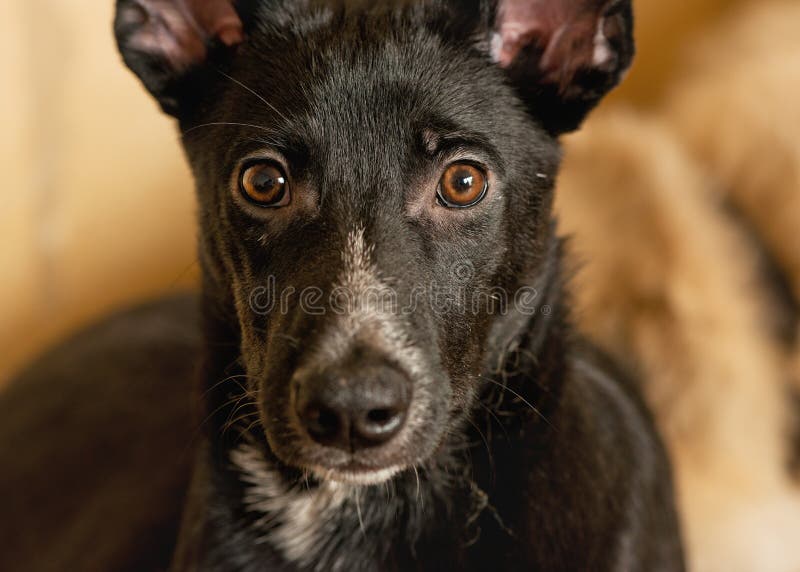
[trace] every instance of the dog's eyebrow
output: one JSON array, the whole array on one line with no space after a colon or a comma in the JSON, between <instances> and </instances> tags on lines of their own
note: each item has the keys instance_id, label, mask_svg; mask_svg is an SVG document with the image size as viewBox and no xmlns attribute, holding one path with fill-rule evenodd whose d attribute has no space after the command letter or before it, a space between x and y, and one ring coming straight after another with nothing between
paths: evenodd
<instances>
[{"instance_id":1,"label":"dog's eyebrow","mask_svg":"<svg viewBox=\"0 0 800 572\"><path fill-rule=\"evenodd\" d=\"M488 160L497 168L502 170L504 165L501 156L496 147L483 137L475 134L461 131L455 131L439 132L432 129L424 129L422 136L422 140L425 151L431 157L437 157L450 156L463 153L475 154Z\"/></svg>"},{"instance_id":2,"label":"dog's eyebrow","mask_svg":"<svg viewBox=\"0 0 800 572\"><path fill-rule=\"evenodd\" d=\"M266 130L262 131L245 132L239 137L229 142L222 152L226 161L231 164L238 163L244 156L259 156L271 153L278 153L295 167L304 165L309 157L309 147L301 137L289 136L281 130Z\"/></svg>"},{"instance_id":3,"label":"dog's eyebrow","mask_svg":"<svg viewBox=\"0 0 800 572\"><path fill-rule=\"evenodd\" d=\"M422 133L422 139L423 147L428 154L435 155L441 142L441 138L438 132L430 128L425 128Z\"/></svg>"}]
</instances>

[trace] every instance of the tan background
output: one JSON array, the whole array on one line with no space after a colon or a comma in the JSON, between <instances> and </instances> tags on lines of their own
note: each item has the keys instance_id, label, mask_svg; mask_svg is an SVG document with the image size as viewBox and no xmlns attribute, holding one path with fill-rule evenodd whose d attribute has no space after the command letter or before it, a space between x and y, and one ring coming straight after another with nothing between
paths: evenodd
<instances>
[{"instance_id":1,"label":"tan background","mask_svg":"<svg viewBox=\"0 0 800 572\"><path fill-rule=\"evenodd\" d=\"M79 325L122 304L195 283L197 271L194 244L192 183L180 153L174 129L119 61L111 36L112 0L6 0L0 4L0 152L4 196L0 204L0 384L43 347ZM736 0L696 0L684 2L637 0L640 55L632 74L614 100L644 106L657 102L665 87L680 72L681 46L734 6Z\"/></svg>"}]
</instances>

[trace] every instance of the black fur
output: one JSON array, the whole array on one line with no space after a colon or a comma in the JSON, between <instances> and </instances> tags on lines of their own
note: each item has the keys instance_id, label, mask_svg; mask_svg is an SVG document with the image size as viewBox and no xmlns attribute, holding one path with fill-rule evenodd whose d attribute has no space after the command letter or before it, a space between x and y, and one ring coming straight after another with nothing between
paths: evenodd
<instances>
[{"instance_id":1,"label":"black fur","mask_svg":"<svg viewBox=\"0 0 800 572\"><path fill-rule=\"evenodd\" d=\"M573 0L613 20L615 59L601 70L565 61L569 89L549 84L535 67L542 46L530 46L508 70L490 60L497 3L474 0L384 4L263 1L238 4L247 40L237 47L209 44L208 60L186 69L170 69L158 54L139 50L134 29L117 25L122 54L163 106L179 119L184 145L197 182L201 232L203 348L199 395L203 435L199 442L173 570L503 570L680 571L683 566L668 460L633 385L573 333L563 289L560 246L550 214L560 152L556 134L573 128L622 75L632 56L630 4ZM313 444L298 427L292 411L298 372L330 351L330 335L341 329L335 312L305 312L296 296L289 298L289 312L255 312L252 294L267 284L278 291L316 289L325 300L346 270L341 261L356 228L367 245L370 271L391 287L400 305L416 299L415 312L393 317L419 358L409 376L419 414L408 418L401 437L381 447L346 454ZM252 448L292 495L315 495L328 485L315 467L377 469L399 464L407 468L385 485L351 488L336 509L312 523L321 532L304 555L291 557L275 538L275 530L295 515L254 513L245 472L233 460L243 443ZM241 161L266 149L283 156L295 194L290 207L263 211L240 200L235 184ZM491 192L481 204L467 211L450 211L435 203L436 180L455 152L480 162L491 174ZM537 310L529 314L510 302L500 312L486 295L475 305L415 298L419 285L459 294L536 292ZM380 353L367 341L354 337L350 366L357 373L362 356ZM402 362L390 346L381 356ZM119 0L122 11L134 0Z\"/></svg>"}]
</instances>

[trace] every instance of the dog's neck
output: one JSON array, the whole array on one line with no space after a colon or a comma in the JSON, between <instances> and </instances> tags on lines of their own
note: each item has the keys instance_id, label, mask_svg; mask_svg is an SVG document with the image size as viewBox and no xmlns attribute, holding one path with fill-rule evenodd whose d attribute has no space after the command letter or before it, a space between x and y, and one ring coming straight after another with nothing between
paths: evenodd
<instances>
[{"instance_id":1,"label":"dog's neck","mask_svg":"<svg viewBox=\"0 0 800 572\"><path fill-rule=\"evenodd\" d=\"M537 275L525 285L536 290L538 303L534 312L510 308L491 332L481 401L463 427L448 439L428 463L399 475L384 486L360 487L313 480L301 472L290 469L271 456L261 430L229 426L236 404L217 381L239 374L235 326L214 319L221 306L218 300L205 300L207 326L206 384L201 389L206 400L206 443L200 455L185 525L195 533L184 532L176 569L191 569L190 560L236 561L236 570L262 569L270 561L276 569L371 570L390 561L398 569L411 568L417 546L424 545L428 563L439 554L446 569L454 565L453 558L465 557L479 536L495 535L499 541L507 541L514 532L492 506L492 487L497 486L495 456L512 457L522 433L535 424L546 430L547 416L558 400L559 384L551 382L562 377L569 331L562 296L560 242L555 239ZM197 543L209 547L203 556L196 555ZM189 525L190 521L205 522L205 530Z\"/></svg>"}]
</instances>

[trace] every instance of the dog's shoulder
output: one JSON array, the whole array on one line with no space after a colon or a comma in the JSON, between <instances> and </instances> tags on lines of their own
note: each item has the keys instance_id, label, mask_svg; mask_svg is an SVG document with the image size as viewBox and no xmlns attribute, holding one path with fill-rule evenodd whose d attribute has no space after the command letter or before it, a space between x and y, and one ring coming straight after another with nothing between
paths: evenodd
<instances>
[{"instance_id":1,"label":"dog's shoulder","mask_svg":"<svg viewBox=\"0 0 800 572\"><path fill-rule=\"evenodd\" d=\"M668 456L650 413L644 404L636 378L572 330L567 319L564 325L551 329L550 349L540 352L533 368L520 379L515 379L504 406L498 409L503 419L511 410L522 425L506 425L507 433L494 433L494 457L486 461L499 484L486 489L495 512L482 524L484 537L495 534L488 543L496 553L507 554L507 569L513 569L513 562L525 562L534 570L644 570L678 572L684 570L679 522L673 506L672 478ZM493 523L493 516L502 515L501 527ZM507 544L508 550L495 549Z\"/></svg>"},{"instance_id":2,"label":"dog's shoulder","mask_svg":"<svg viewBox=\"0 0 800 572\"><path fill-rule=\"evenodd\" d=\"M584 540L588 564L592 565L591 555L596 551L598 559L613 570L683 570L678 520L673 506L671 469L668 457L650 412L644 403L635 376L621 368L605 354L584 340L576 339L568 356L567 377L564 381L562 404L551 420L553 465L565 467L556 484L550 477L543 478L560 491L553 496L560 499L560 507L574 512L590 533ZM551 506L548 510L558 510L559 506ZM532 490L540 483L533 483Z\"/></svg>"}]
</instances>

